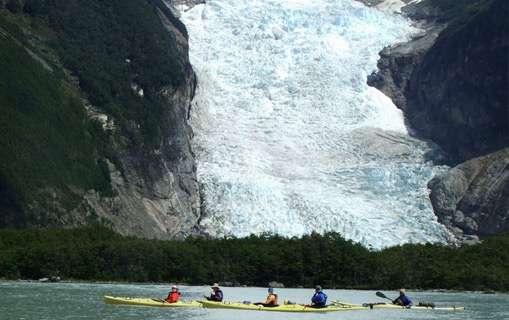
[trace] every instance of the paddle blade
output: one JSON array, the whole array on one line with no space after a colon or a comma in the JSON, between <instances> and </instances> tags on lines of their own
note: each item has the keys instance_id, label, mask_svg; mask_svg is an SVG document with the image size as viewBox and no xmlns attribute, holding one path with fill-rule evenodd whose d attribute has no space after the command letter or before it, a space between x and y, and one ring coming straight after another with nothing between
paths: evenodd
<instances>
[{"instance_id":1,"label":"paddle blade","mask_svg":"<svg viewBox=\"0 0 509 320\"><path fill-rule=\"evenodd\" d=\"M376 294L376 296L387 299L391 299L389 298L383 293L379 291L377 291Z\"/></svg>"}]
</instances>

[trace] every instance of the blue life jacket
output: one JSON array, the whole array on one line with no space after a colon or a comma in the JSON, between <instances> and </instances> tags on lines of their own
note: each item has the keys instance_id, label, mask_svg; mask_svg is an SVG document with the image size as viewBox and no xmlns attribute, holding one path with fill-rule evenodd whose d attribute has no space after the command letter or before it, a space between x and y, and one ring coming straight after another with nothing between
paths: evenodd
<instances>
[{"instance_id":1,"label":"blue life jacket","mask_svg":"<svg viewBox=\"0 0 509 320\"><path fill-rule=\"evenodd\" d=\"M320 291L321 292L316 292L311 299L313 304L317 306L326 306L327 296L324 292Z\"/></svg>"},{"instance_id":2,"label":"blue life jacket","mask_svg":"<svg viewBox=\"0 0 509 320\"><path fill-rule=\"evenodd\" d=\"M408 307L413 305L413 303L409 297L403 294L396 298L396 300L392 303Z\"/></svg>"},{"instance_id":3,"label":"blue life jacket","mask_svg":"<svg viewBox=\"0 0 509 320\"><path fill-rule=\"evenodd\" d=\"M401 300L404 306L411 306L413 304L410 298L405 295L404 294L401 298Z\"/></svg>"}]
</instances>

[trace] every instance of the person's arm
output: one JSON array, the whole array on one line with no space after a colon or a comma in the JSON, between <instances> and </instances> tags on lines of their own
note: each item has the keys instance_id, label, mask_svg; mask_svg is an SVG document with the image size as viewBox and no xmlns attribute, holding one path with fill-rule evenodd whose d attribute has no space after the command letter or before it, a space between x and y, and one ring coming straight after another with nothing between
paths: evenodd
<instances>
[{"instance_id":1,"label":"person's arm","mask_svg":"<svg viewBox=\"0 0 509 320\"><path fill-rule=\"evenodd\" d=\"M216 295L217 301L222 301L223 299L223 295L222 291L217 291Z\"/></svg>"}]
</instances>

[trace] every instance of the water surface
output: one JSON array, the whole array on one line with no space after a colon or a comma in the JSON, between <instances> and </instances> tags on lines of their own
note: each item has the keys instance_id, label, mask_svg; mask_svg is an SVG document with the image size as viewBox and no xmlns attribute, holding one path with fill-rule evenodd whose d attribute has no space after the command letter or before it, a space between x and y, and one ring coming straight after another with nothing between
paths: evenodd
<instances>
[{"instance_id":1,"label":"water surface","mask_svg":"<svg viewBox=\"0 0 509 320\"><path fill-rule=\"evenodd\" d=\"M131 306L107 305L102 302L103 295L150 297L165 297L170 286L160 285L130 284L45 283L10 282L0 282L0 320L8 320L43 320L72 319L80 320L95 319L127 320L210 319L233 320L244 319L248 320L271 319L343 319L347 320L414 319L477 319L481 320L494 319L509 319L509 294L496 294L490 295L468 292L451 293L427 292L408 292L415 301L432 301L439 305L447 305L466 306L466 311L456 312L404 310L351 311L325 314L303 314L211 309L175 309ZM330 300L339 300L357 303L383 301L374 295L374 291L342 290L325 290ZM258 301L265 298L266 288L223 288L226 299L234 301ZM307 302L313 293L313 289L277 289L280 298L300 302ZM198 299L209 292L209 287L188 286L182 288L184 299ZM386 291L387 295L391 296L397 293Z\"/></svg>"}]
</instances>

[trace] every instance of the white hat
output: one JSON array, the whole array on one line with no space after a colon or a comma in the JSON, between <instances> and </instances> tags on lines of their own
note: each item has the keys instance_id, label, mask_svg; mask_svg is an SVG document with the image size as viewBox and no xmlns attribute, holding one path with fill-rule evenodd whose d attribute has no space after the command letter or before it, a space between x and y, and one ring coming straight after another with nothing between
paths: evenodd
<instances>
[{"instance_id":1,"label":"white hat","mask_svg":"<svg viewBox=\"0 0 509 320\"><path fill-rule=\"evenodd\" d=\"M219 284L218 283L214 283L211 287L212 288L219 288Z\"/></svg>"}]
</instances>

